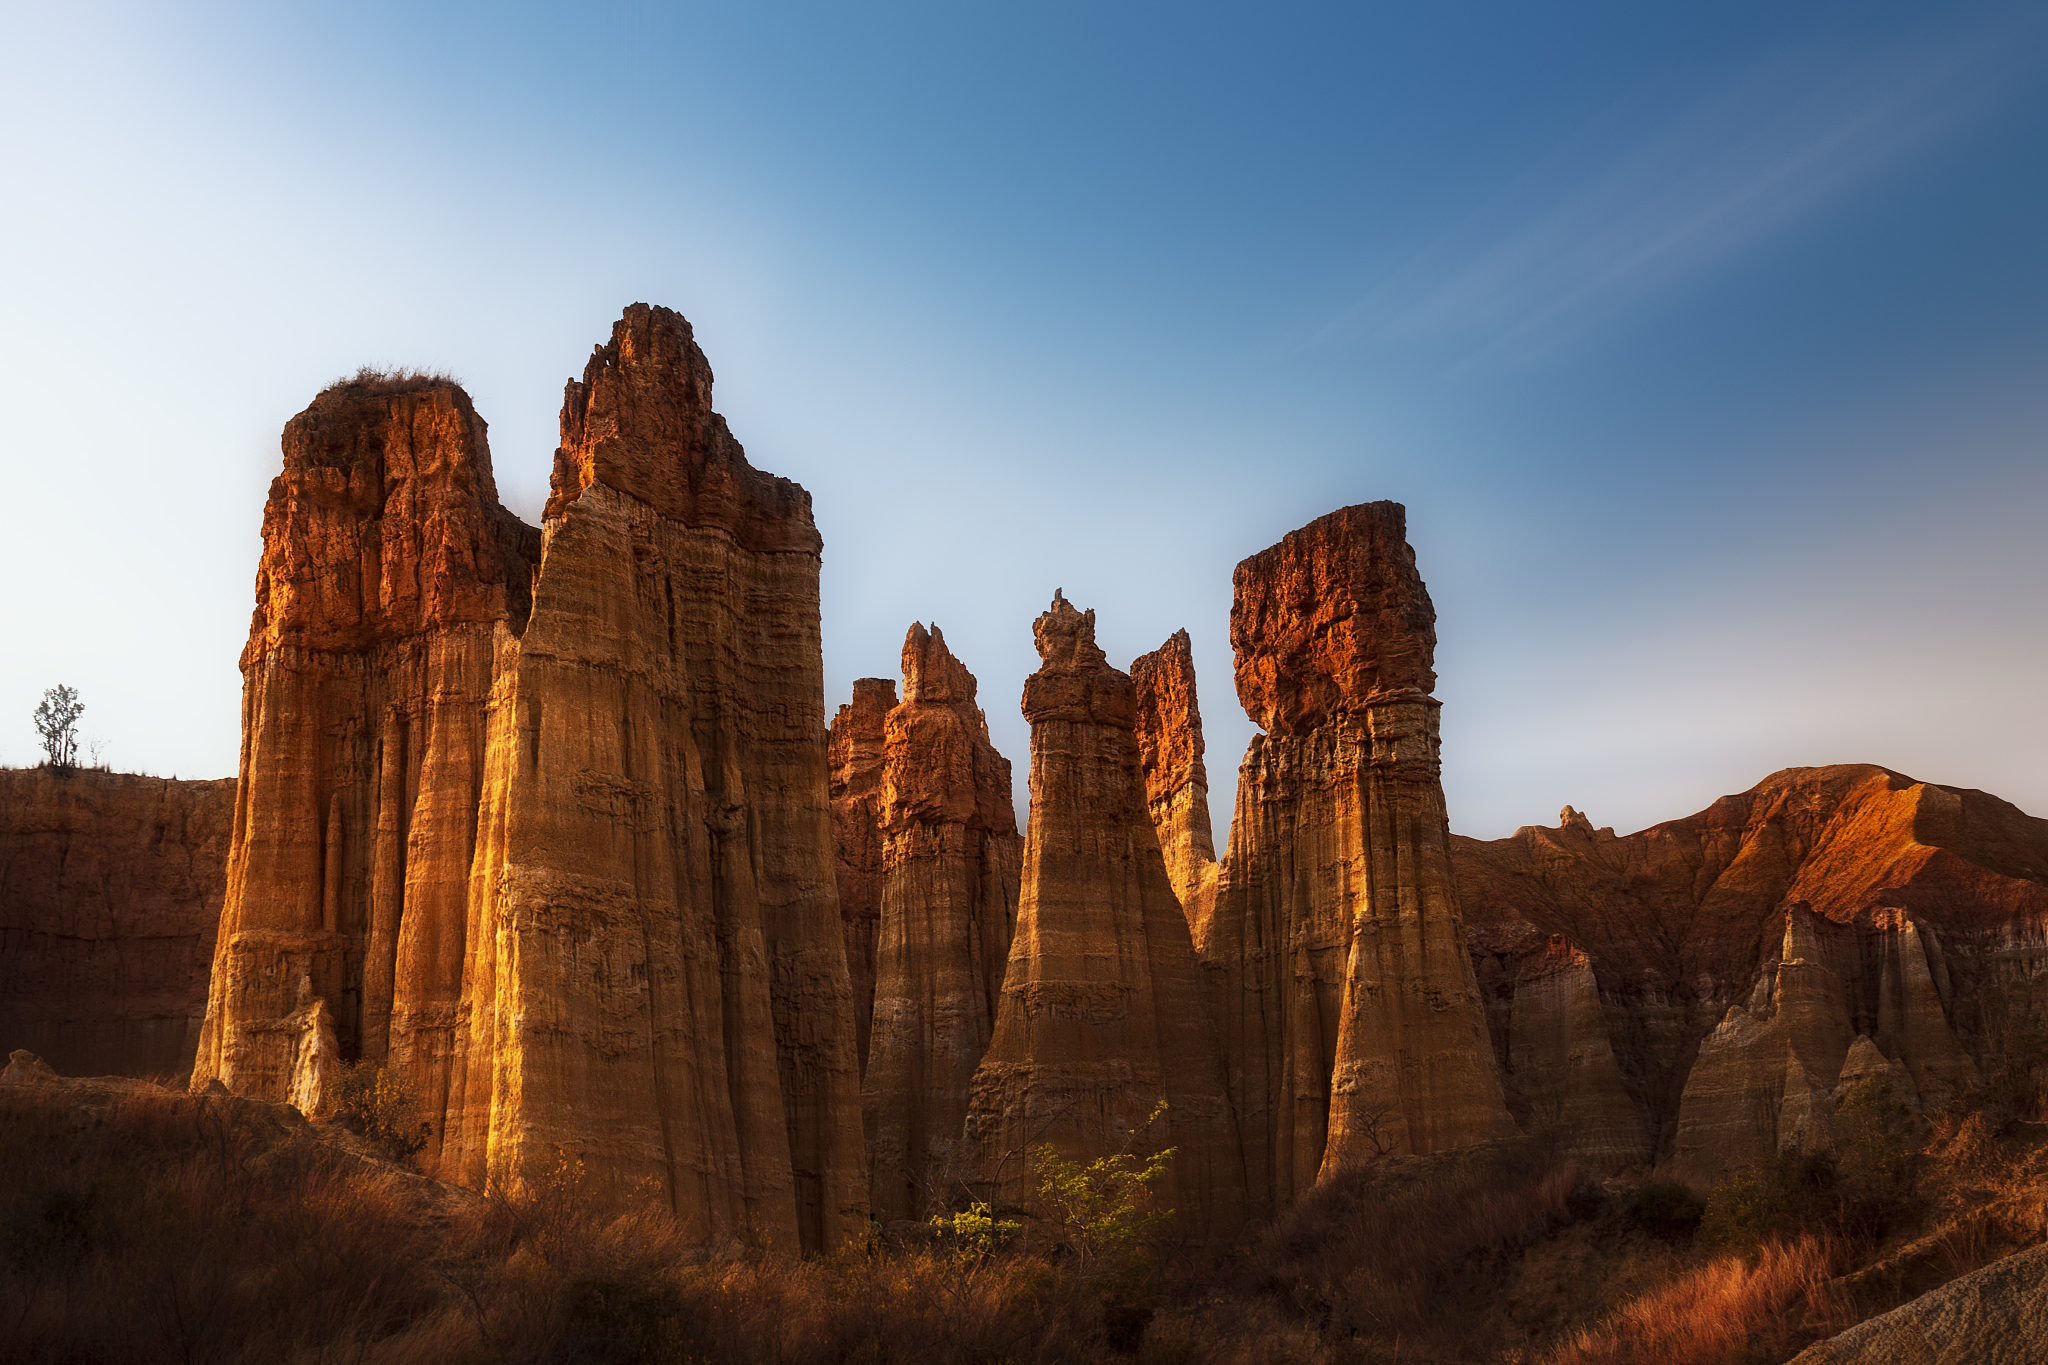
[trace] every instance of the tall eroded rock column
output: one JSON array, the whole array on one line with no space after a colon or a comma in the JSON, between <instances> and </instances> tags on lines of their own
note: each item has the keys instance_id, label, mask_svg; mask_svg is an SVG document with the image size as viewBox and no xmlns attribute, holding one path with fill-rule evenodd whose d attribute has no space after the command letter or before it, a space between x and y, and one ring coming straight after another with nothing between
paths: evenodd
<instances>
[{"instance_id":1,"label":"tall eroded rock column","mask_svg":"<svg viewBox=\"0 0 2048 1365\"><path fill-rule=\"evenodd\" d=\"M347 1054L390 1063L438 1121L454 1045L465 943L465 898L486 759L485 706L498 673L498 641L524 628L539 535L498 506L483 420L452 381L367 373L326 389L283 430L283 470L269 490L250 638L243 652L243 741L225 896L194 1080L220 1079L237 1093L278 1101L320 1089L304 1072L330 1064L323 1026Z\"/></svg>"},{"instance_id":2,"label":"tall eroded rock column","mask_svg":"<svg viewBox=\"0 0 2048 1365\"><path fill-rule=\"evenodd\" d=\"M896 682L886 678L855 679L851 703L840 706L828 734L829 782L837 888L853 999L858 1055L863 1072L867 1064L875 990L884 872L881 814L885 721L898 702Z\"/></svg>"},{"instance_id":3,"label":"tall eroded rock column","mask_svg":"<svg viewBox=\"0 0 2048 1365\"><path fill-rule=\"evenodd\" d=\"M1179 1148L1163 1198L1195 1236L1226 1237L1244 1221L1243 1165L1224 1085L1203 977L1147 811L1134 727L1137 703L1131 678L1110 667L1094 639L1094 613L1080 613L1059 595L1033 626L1042 667L1026 681L1022 709L1032 728L1031 803L1019 914L992 1044L974 1077L967 1133L977 1152L983 1181L998 1198L1017 1200L1030 1189L1032 1150L1047 1142L1072 1159L1094 1158L1119 1150L1163 1100L1169 1107L1164 1119L1140 1136L1141 1149Z\"/></svg>"},{"instance_id":4,"label":"tall eroded rock column","mask_svg":"<svg viewBox=\"0 0 2048 1365\"><path fill-rule=\"evenodd\" d=\"M903 647L904 700L885 716L879 823L883 865L871 1043L862 1089L873 1216L882 1220L919 1217L933 1194L971 1173L957 1168L955 1151L965 1123L970 1082L992 1036L1017 911L1022 852L1012 800L1010 763L991 746L973 675L948 651L940 631L912 624Z\"/></svg>"},{"instance_id":5,"label":"tall eroded rock column","mask_svg":"<svg viewBox=\"0 0 2048 1365\"><path fill-rule=\"evenodd\" d=\"M1438 757L1437 703L1433 698L1434 612L1405 537L1405 509L1383 502L1348 507L1320 519L1237 566L1231 622L1239 698L1265 734L1254 737L1241 770L1231 844L1199 950L1218 974L1219 1014L1256 1210L1286 1207L1326 1171L1386 1154L1431 1152L1514 1134L1453 893Z\"/></svg>"},{"instance_id":6,"label":"tall eroded rock column","mask_svg":"<svg viewBox=\"0 0 2048 1365\"><path fill-rule=\"evenodd\" d=\"M522 638L501 633L464 971L467 1042L448 1119L449 1172L474 1185L517 1185L546 1171L565 1149L623 1189L650 1178L703 1236L749 1234L786 1247L835 1248L864 1228L866 1196L853 1010L834 878L819 623L820 541L802 488L754 469L711 405L711 370L680 314L634 304L567 392L531 618Z\"/></svg>"},{"instance_id":7,"label":"tall eroded rock column","mask_svg":"<svg viewBox=\"0 0 2048 1365\"><path fill-rule=\"evenodd\" d=\"M1136 734L1146 789L1147 808L1158 836L1170 879L1194 932L1212 911L1218 870L1213 841L1203 740L1190 638L1184 629L1177 632L1158 649L1133 661L1131 672L1137 699Z\"/></svg>"}]
</instances>

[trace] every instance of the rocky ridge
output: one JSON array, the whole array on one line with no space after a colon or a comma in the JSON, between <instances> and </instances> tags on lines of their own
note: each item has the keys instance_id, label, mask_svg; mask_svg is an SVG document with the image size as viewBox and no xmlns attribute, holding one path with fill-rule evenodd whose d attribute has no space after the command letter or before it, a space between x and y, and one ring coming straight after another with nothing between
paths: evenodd
<instances>
[{"instance_id":1,"label":"rocky ridge","mask_svg":"<svg viewBox=\"0 0 2048 1365\"><path fill-rule=\"evenodd\" d=\"M1703 1186L1783 1149L1826 1146L1836 1097L1865 1079L1881 1078L1911 1107L1928 1113L2013 1047L2048 1035L2048 824L1981 792L1935 786L1871 764L1785 770L1696 814L1620 838L1567 807L1557 829L1529 827L1502 841L1453 840L1474 959L1518 1111L1538 1127L1562 1117L1583 1155L1619 1168L1657 1160ZM1570 961L1572 1009L1558 1012L1555 964Z\"/></svg>"}]
</instances>

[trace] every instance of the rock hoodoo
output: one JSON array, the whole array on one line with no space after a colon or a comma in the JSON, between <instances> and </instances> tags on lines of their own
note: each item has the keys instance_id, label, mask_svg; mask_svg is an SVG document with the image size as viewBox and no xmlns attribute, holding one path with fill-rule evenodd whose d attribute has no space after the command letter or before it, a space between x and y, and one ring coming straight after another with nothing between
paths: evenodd
<instances>
[{"instance_id":1,"label":"rock hoodoo","mask_svg":"<svg viewBox=\"0 0 2048 1365\"><path fill-rule=\"evenodd\" d=\"M1136 733L1146 788L1147 808L1158 836L1168 872L1192 929L1198 934L1212 907L1217 870L1209 805L1203 740L1190 638L1180 629L1157 650L1133 661L1131 672L1137 699Z\"/></svg>"},{"instance_id":2,"label":"rock hoodoo","mask_svg":"<svg viewBox=\"0 0 2048 1365\"><path fill-rule=\"evenodd\" d=\"M522 526L496 505L482 423L453 384L337 386L286 427L285 472L273 489L245 676L245 740L236 836L199 1072L259 1098L285 1098L317 1032L291 1026L313 1001L331 1010L343 1051L387 1061L425 1101L436 1139L426 1155L440 1174L475 1186L520 1184L569 1151L621 1189L652 1179L701 1234L825 1248L858 1231L866 1211L853 1015L834 880L818 621L819 540L803 489L753 469L711 405L711 371L680 315L635 304L568 391L543 533Z\"/></svg>"},{"instance_id":3,"label":"rock hoodoo","mask_svg":"<svg viewBox=\"0 0 2048 1365\"><path fill-rule=\"evenodd\" d=\"M1042 667L1026 681L1022 708L1031 725L1031 805L1018 919L993 1040L974 1080L966 1135L976 1150L984 1186L1011 1200L1030 1188L1030 1151L1047 1142L1070 1157L1097 1157L1124 1147L1128 1133L1139 1129L1138 1150L1180 1149L1161 1199L1194 1235L1227 1236L1244 1220L1243 1169L1199 965L1147 811L1136 737L1136 695L1130 677L1110 667L1094 640L1094 613L1080 613L1059 594L1033 627ZM1147 1119L1162 1100L1170 1107L1149 1130Z\"/></svg>"},{"instance_id":4,"label":"rock hoodoo","mask_svg":"<svg viewBox=\"0 0 2048 1365\"><path fill-rule=\"evenodd\" d=\"M187 1071L193 1063L205 1008L208 972L216 940L234 812L234 780L182 781L83 769L64 774L36 768L0 771L0 1048L33 1051L70 1073L143 1076Z\"/></svg>"},{"instance_id":5,"label":"rock hoodoo","mask_svg":"<svg viewBox=\"0 0 2048 1365\"><path fill-rule=\"evenodd\" d=\"M245 724L228 881L195 1080L217 1077L236 1092L275 1101L316 1082L302 1072L322 1064L318 1049L306 1049L301 985L328 1006L344 1052L401 1067L436 1109L446 1090L461 991L465 903L486 759L486 708L497 671L497 637L524 627L540 537L498 506L484 424L461 389L446 379L363 375L327 389L284 428L284 468L269 490L250 638L242 654Z\"/></svg>"},{"instance_id":6,"label":"rock hoodoo","mask_svg":"<svg viewBox=\"0 0 2048 1365\"><path fill-rule=\"evenodd\" d=\"M839 708L828 735L829 794L832 814L837 889L853 999L859 1060L863 1071L867 1064L876 980L876 956L881 917L884 870L881 812L885 718L898 702L896 682L887 679L864 678L854 681L852 702Z\"/></svg>"},{"instance_id":7,"label":"rock hoodoo","mask_svg":"<svg viewBox=\"0 0 2048 1365\"><path fill-rule=\"evenodd\" d=\"M1433 698L1434 612L1405 537L1405 509L1382 502L1349 507L1321 518L1237 566L1231 624L1239 698L1264 735L1254 737L1241 769L1230 845L1197 949L1216 975L1218 1020L1244 1140L1252 1204L1262 1214L1290 1204L1326 1170L1388 1154L1433 1152L1514 1134L1455 899L1438 759L1438 704Z\"/></svg>"},{"instance_id":8,"label":"rock hoodoo","mask_svg":"<svg viewBox=\"0 0 2048 1365\"><path fill-rule=\"evenodd\" d=\"M886 714L878 816L883 868L871 1042L862 1088L873 1216L883 1220L921 1217L930 1194L965 1176L955 1150L964 1128L970 1082L993 1033L1018 905L1022 852L1012 798L1010 763L991 746L973 675L948 651L940 630L912 624L903 647L903 701Z\"/></svg>"}]
</instances>

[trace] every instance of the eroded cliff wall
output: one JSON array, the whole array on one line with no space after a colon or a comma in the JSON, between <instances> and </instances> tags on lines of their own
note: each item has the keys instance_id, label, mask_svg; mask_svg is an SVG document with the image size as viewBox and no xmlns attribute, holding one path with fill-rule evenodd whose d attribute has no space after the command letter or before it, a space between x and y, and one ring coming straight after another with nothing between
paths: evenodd
<instances>
[{"instance_id":1,"label":"eroded cliff wall","mask_svg":"<svg viewBox=\"0 0 2048 1365\"><path fill-rule=\"evenodd\" d=\"M1010 764L991 746L973 675L950 653L939 630L912 624L903 646L903 701L885 715L878 823L883 865L871 1045L862 1088L873 1216L881 1221L920 1217L971 1172L956 1152L965 1124L970 1083L993 1034L1018 906L1022 853L1013 804Z\"/></svg>"},{"instance_id":2,"label":"eroded cliff wall","mask_svg":"<svg viewBox=\"0 0 2048 1365\"><path fill-rule=\"evenodd\" d=\"M27 1049L68 1074L144 1076L188 1072L196 1055L225 884L234 805L234 780L185 781L81 769L66 774L35 768L0 771L0 1050Z\"/></svg>"},{"instance_id":3,"label":"eroded cliff wall","mask_svg":"<svg viewBox=\"0 0 2048 1365\"><path fill-rule=\"evenodd\" d=\"M984 1187L1003 1200L1019 1200L1031 1186L1031 1150L1047 1142L1072 1159L1093 1159L1133 1145L1139 1153L1179 1147L1161 1198L1194 1237L1227 1238L1245 1221L1243 1158L1225 1084L1203 976L1147 810L1136 737L1136 695L1130 677L1110 667L1094 640L1094 614L1079 612L1058 595L1033 627L1042 666L1026 682L1022 708L1031 725L1030 809L1019 912L993 1040L973 1080L967 1135L977 1152ZM1158 1123L1146 1123L1161 1102L1168 1106Z\"/></svg>"},{"instance_id":4,"label":"eroded cliff wall","mask_svg":"<svg viewBox=\"0 0 2048 1365\"><path fill-rule=\"evenodd\" d=\"M1831 1140L1834 1099L1862 1079L1881 1075L1901 1099L1924 1110L2015 1048L2048 1035L2048 825L1982 792L1935 786L1869 764L1786 770L1695 815L1619 838L1567 807L1559 828L1528 827L1501 841L1453 840L1472 944L1517 1103L1528 1111L1598 1105L1609 1137L1624 1130L1597 1066L1568 1070L1517 1055L1518 1039L1546 1009L1528 988L1544 979L1538 959L1563 954L1586 959L1600 1009L1571 1011L1567 1046L1585 1056L1612 1053L1646 1153L1702 1185L1786 1147L1819 1147ZM1599 1139L1610 1156L1625 1144Z\"/></svg>"}]
</instances>

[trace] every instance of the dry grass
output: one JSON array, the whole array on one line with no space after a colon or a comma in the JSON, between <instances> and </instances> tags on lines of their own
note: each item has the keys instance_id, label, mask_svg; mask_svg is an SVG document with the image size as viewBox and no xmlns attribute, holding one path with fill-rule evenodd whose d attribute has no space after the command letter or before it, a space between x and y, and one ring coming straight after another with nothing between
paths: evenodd
<instances>
[{"instance_id":1,"label":"dry grass","mask_svg":"<svg viewBox=\"0 0 2048 1365\"><path fill-rule=\"evenodd\" d=\"M383 368L367 366L360 367L353 375L344 375L323 388L318 396L384 396L421 391L449 386L461 387L459 379L444 370L406 367Z\"/></svg>"},{"instance_id":2,"label":"dry grass","mask_svg":"<svg viewBox=\"0 0 2048 1365\"><path fill-rule=\"evenodd\" d=\"M1835 1265L1836 1251L1820 1239L1804 1238L1791 1244L1766 1247L1752 1263L1736 1256L1714 1260L1683 1275L1665 1287L1638 1298L1600 1326L1582 1331L1548 1358L1548 1365L1743 1365L1784 1360L1817 1337L1849 1325L1831 1302L1827 1284Z\"/></svg>"},{"instance_id":3,"label":"dry grass","mask_svg":"<svg viewBox=\"0 0 2048 1365\"><path fill-rule=\"evenodd\" d=\"M1440 1311L1444 1297L1472 1274L1488 1276L1506 1259L1572 1218L1586 1181L1580 1169L1569 1164L1522 1155L1502 1156L1451 1166L1405 1183L1395 1183L1385 1168L1366 1168L1319 1187L1279 1221L1260 1243L1259 1258L1271 1267L1266 1286L1327 1336L1340 1340L1404 1341L1423 1356L1462 1358L1477 1349L1483 1324Z\"/></svg>"}]
</instances>

